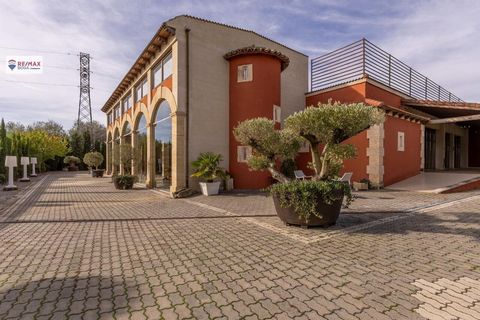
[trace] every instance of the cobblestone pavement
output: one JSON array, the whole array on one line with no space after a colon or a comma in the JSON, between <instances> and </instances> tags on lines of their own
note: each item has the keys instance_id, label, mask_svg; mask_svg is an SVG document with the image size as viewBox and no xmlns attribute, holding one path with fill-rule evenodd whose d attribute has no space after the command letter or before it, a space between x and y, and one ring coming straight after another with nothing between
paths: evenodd
<instances>
[{"instance_id":1,"label":"cobblestone pavement","mask_svg":"<svg viewBox=\"0 0 480 320\"><path fill-rule=\"evenodd\" d=\"M401 207L387 212L357 213L378 210L363 210L358 203L356 213L343 214L338 227L331 229L304 229L284 226L272 215L270 200L259 196L231 195L208 198L196 197L185 200L169 200L148 190L116 191L107 179L92 179L83 174L51 174L25 192L21 200L0 213L0 319L319 319L480 319L480 195L472 193L425 200L417 195L403 196ZM380 192L382 198L397 197L396 193ZM376 197L377 193L361 193L365 197Z\"/></svg>"}]
</instances>

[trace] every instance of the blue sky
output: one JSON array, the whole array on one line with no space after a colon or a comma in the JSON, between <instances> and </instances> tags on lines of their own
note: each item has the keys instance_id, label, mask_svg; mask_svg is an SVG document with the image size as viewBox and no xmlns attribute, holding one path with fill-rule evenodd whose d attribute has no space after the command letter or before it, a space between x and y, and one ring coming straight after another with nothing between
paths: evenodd
<instances>
[{"instance_id":1,"label":"blue sky","mask_svg":"<svg viewBox=\"0 0 480 320\"><path fill-rule=\"evenodd\" d=\"M180 14L189 14L253 30L307 54L312 58L364 37L375 43L462 98L468 101L480 101L480 1L332 1L328 0L308 1L295 0L285 1L253 1L249 0L227 1L152 1L99 0L95 1L18 0L0 2L0 56L3 64L7 55L43 55L45 70L42 75L10 76L0 72L0 116L10 121L30 122L50 119L61 122L68 129L76 118L78 103L78 58L73 55L39 53L37 50L74 53L82 51L92 54L92 106L95 119L104 122L106 118L99 110L130 66L163 21ZM45 86L27 82L64 84L68 86ZM4 47L30 49L25 52Z\"/></svg>"}]
</instances>

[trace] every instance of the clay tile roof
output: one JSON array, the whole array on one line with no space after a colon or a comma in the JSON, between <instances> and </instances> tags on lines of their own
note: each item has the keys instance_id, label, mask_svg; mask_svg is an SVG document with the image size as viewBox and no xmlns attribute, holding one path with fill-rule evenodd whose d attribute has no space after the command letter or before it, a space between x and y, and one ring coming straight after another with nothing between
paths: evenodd
<instances>
[{"instance_id":1,"label":"clay tile roof","mask_svg":"<svg viewBox=\"0 0 480 320\"><path fill-rule=\"evenodd\" d=\"M402 105L413 106L436 107L440 108L463 109L476 110L480 110L480 103L462 102L456 102L442 101L430 100L408 99L402 99Z\"/></svg>"},{"instance_id":2,"label":"clay tile roof","mask_svg":"<svg viewBox=\"0 0 480 320\"><path fill-rule=\"evenodd\" d=\"M251 46L245 47L234 50L227 53L223 56L227 60L240 55L261 54L273 56L277 58L281 61L281 71L285 70L288 66L290 62L290 60L287 56L276 50L271 49L263 47L258 47L253 45Z\"/></svg>"},{"instance_id":3,"label":"clay tile roof","mask_svg":"<svg viewBox=\"0 0 480 320\"><path fill-rule=\"evenodd\" d=\"M387 111L393 112L394 114L398 114L414 119L419 120L423 122L427 122L433 118L433 117L422 112L409 108L401 108L390 106L381 101L376 100L367 98L365 100L366 105L367 104L375 107L379 107Z\"/></svg>"}]
</instances>

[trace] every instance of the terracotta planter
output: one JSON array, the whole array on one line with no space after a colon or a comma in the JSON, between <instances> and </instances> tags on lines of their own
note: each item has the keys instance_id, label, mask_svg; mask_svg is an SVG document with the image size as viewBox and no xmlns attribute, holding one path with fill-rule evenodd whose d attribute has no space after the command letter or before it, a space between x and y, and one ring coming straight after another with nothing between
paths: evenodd
<instances>
[{"instance_id":1,"label":"terracotta planter","mask_svg":"<svg viewBox=\"0 0 480 320\"><path fill-rule=\"evenodd\" d=\"M135 181L133 180L136 180L132 177L131 179L124 179L120 178L123 176L116 176L114 177L113 178L113 182L116 189L121 190L127 190L132 189Z\"/></svg>"},{"instance_id":2,"label":"terracotta planter","mask_svg":"<svg viewBox=\"0 0 480 320\"><path fill-rule=\"evenodd\" d=\"M293 225L311 227L319 227L317 226L326 227L335 225L340 213L343 200L344 194L343 190L337 190L339 199L330 204L326 204L322 199L319 199L317 203L317 212L322 215L319 217L312 215L309 218L308 223L296 213L293 209L289 207L285 208L281 207L279 198L274 194L272 195L275 208L278 216L285 224L289 225Z\"/></svg>"},{"instance_id":3,"label":"terracotta planter","mask_svg":"<svg viewBox=\"0 0 480 320\"><path fill-rule=\"evenodd\" d=\"M68 171L79 171L78 167L74 166L69 166L68 169Z\"/></svg>"}]
</instances>

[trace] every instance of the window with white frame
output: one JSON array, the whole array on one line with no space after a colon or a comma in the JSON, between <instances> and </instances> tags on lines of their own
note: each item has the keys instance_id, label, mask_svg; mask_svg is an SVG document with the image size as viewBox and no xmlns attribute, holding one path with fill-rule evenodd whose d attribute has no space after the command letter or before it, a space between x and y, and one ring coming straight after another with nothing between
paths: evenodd
<instances>
[{"instance_id":1,"label":"window with white frame","mask_svg":"<svg viewBox=\"0 0 480 320\"><path fill-rule=\"evenodd\" d=\"M306 153L310 152L310 146L308 141L306 140L304 140L301 145L300 150L299 148L299 153Z\"/></svg>"},{"instance_id":2,"label":"window with white frame","mask_svg":"<svg viewBox=\"0 0 480 320\"><path fill-rule=\"evenodd\" d=\"M107 114L107 123L108 125L112 124L112 112L111 112Z\"/></svg>"},{"instance_id":3,"label":"window with white frame","mask_svg":"<svg viewBox=\"0 0 480 320\"><path fill-rule=\"evenodd\" d=\"M148 94L148 82L146 78L145 78L136 86L135 91L135 102L137 102L141 99Z\"/></svg>"},{"instance_id":4,"label":"window with white frame","mask_svg":"<svg viewBox=\"0 0 480 320\"><path fill-rule=\"evenodd\" d=\"M132 106L131 95L129 95L123 99L122 102L122 106L123 112L128 111Z\"/></svg>"},{"instance_id":5,"label":"window with white frame","mask_svg":"<svg viewBox=\"0 0 480 320\"><path fill-rule=\"evenodd\" d=\"M252 150L250 146L238 146L237 149L237 162L247 162L248 158L251 156L252 152Z\"/></svg>"},{"instance_id":6,"label":"window with white frame","mask_svg":"<svg viewBox=\"0 0 480 320\"><path fill-rule=\"evenodd\" d=\"M155 87L159 86L162 82L170 76L172 75L173 71L173 65L172 54L171 52L165 56L155 67L153 71L153 81L154 85L153 86Z\"/></svg>"},{"instance_id":7,"label":"window with white frame","mask_svg":"<svg viewBox=\"0 0 480 320\"><path fill-rule=\"evenodd\" d=\"M281 123L281 107L276 105L274 105L273 108L273 118L274 122Z\"/></svg>"},{"instance_id":8,"label":"window with white frame","mask_svg":"<svg viewBox=\"0 0 480 320\"><path fill-rule=\"evenodd\" d=\"M405 133L403 132L398 132L397 145L397 151L405 151Z\"/></svg>"},{"instance_id":9,"label":"window with white frame","mask_svg":"<svg viewBox=\"0 0 480 320\"><path fill-rule=\"evenodd\" d=\"M238 66L237 73L237 82L248 82L253 80L253 65L251 64L245 64L247 65L242 65Z\"/></svg>"}]
</instances>

